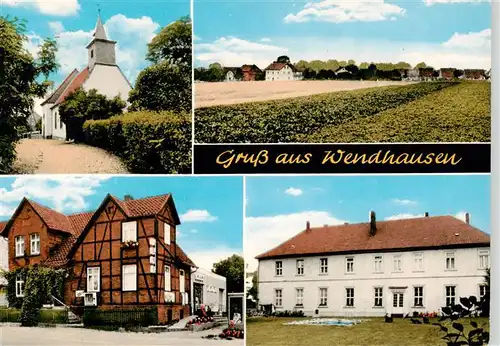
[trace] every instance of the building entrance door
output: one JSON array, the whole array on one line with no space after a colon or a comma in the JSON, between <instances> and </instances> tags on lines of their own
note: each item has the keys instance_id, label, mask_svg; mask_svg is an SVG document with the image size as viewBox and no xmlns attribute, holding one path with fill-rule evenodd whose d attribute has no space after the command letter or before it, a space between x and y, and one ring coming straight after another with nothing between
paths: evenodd
<instances>
[{"instance_id":1,"label":"building entrance door","mask_svg":"<svg viewBox=\"0 0 500 346\"><path fill-rule=\"evenodd\" d=\"M194 295L195 311L199 310L200 309L202 304L203 304L203 284L193 283Z\"/></svg>"},{"instance_id":2,"label":"building entrance door","mask_svg":"<svg viewBox=\"0 0 500 346\"><path fill-rule=\"evenodd\" d=\"M395 315L400 315L404 314L404 293L402 292L393 292L392 307L392 314Z\"/></svg>"}]
</instances>

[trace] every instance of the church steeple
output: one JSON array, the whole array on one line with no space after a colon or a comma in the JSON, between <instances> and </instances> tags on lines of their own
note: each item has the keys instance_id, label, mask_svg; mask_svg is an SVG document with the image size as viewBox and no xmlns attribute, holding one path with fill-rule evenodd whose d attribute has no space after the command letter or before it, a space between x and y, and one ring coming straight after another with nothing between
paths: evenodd
<instances>
[{"instance_id":1,"label":"church steeple","mask_svg":"<svg viewBox=\"0 0 500 346\"><path fill-rule=\"evenodd\" d=\"M96 25L92 41L88 44L87 48L88 52L88 65L91 70L96 64L111 65L116 65L115 48L116 41L108 40L101 18L99 10L99 12Z\"/></svg>"}]
</instances>

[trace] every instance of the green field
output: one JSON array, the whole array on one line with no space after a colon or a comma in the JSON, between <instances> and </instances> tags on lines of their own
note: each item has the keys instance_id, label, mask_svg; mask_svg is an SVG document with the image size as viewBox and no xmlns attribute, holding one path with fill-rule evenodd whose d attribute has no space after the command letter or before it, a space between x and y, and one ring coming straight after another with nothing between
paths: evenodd
<instances>
[{"instance_id":1,"label":"green field","mask_svg":"<svg viewBox=\"0 0 500 346\"><path fill-rule=\"evenodd\" d=\"M283 325L283 323L301 319L299 318L247 318L247 346L276 346L280 345L295 346L303 346L307 345L322 346L343 345L356 346L360 345L367 346L376 346L381 345L394 346L427 345L446 345L445 341L440 338L444 335L437 326L429 325L414 325L407 319L394 319L394 323L385 323L383 318L372 318L357 325L351 326L317 326ZM457 321L463 324L467 331L471 329L469 321L474 320L480 325L488 322L488 318L475 318L473 319L461 319ZM451 321L442 323L452 329Z\"/></svg>"},{"instance_id":2,"label":"green field","mask_svg":"<svg viewBox=\"0 0 500 346\"><path fill-rule=\"evenodd\" d=\"M291 99L200 108L195 111L195 140L200 143L277 143L302 142L306 143L373 142L490 142L490 127L491 115L490 96L491 88L489 82L426 82L410 85L373 88L316 95Z\"/></svg>"}]
</instances>

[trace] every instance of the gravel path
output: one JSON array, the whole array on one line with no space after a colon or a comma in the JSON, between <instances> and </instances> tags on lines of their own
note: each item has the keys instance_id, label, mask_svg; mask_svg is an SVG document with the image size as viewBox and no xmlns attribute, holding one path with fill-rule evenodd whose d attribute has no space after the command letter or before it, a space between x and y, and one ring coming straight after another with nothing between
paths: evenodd
<instances>
[{"instance_id":1,"label":"gravel path","mask_svg":"<svg viewBox=\"0 0 500 346\"><path fill-rule=\"evenodd\" d=\"M36 139L22 139L16 147L17 155L17 160L15 164L15 168L19 173L34 174L49 174L53 173L76 174L104 173L113 174L128 173L127 169L120 159L112 155L101 149L81 144L76 144L58 140Z\"/></svg>"}]
</instances>

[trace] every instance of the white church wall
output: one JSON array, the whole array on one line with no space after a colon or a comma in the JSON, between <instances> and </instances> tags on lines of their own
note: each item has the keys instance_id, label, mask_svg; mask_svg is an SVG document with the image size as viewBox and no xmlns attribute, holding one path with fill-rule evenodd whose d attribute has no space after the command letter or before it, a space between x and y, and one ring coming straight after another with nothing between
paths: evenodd
<instances>
[{"instance_id":1,"label":"white church wall","mask_svg":"<svg viewBox=\"0 0 500 346\"><path fill-rule=\"evenodd\" d=\"M109 98L112 98L119 95L123 101L127 101L131 88L126 79L117 66L100 65L98 63L91 72L88 78L83 85L83 88L87 91L91 89L97 89L99 93L104 95Z\"/></svg>"}]
</instances>

